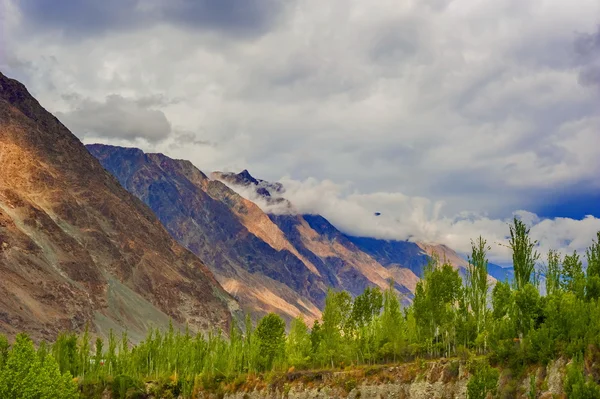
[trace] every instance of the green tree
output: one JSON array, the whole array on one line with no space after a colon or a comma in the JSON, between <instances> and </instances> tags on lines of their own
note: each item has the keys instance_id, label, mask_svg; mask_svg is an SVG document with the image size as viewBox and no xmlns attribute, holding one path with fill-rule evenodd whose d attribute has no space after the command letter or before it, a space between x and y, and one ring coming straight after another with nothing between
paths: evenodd
<instances>
[{"instance_id":1,"label":"green tree","mask_svg":"<svg viewBox=\"0 0 600 399\"><path fill-rule=\"evenodd\" d=\"M84 378L90 367L90 354L91 350L90 346L89 327L86 323L86 326L84 332L80 339L80 343L78 349L78 353L79 363L80 367L78 371L81 376Z\"/></svg>"},{"instance_id":2,"label":"green tree","mask_svg":"<svg viewBox=\"0 0 600 399\"><path fill-rule=\"evenodd\" d=\"M0 334L0 373L3 368L6 362L8 355L9 349L10 347L7 339L5 336Z\"/></svg>"},{"instance_id":3,"label":"green tree","mask_svg":"<svg viewBox=\"0 0 600 399\"><path fill-rule=\"evenodd\" d=\"M499 377L499 371L493 368L488 364L486 363L478 368L469 380L467 384L467 397L470 399L485 399L489 393L495 395L497 388Z\"/></svg>"},{"instance_id":4,"label":"green tree","mask_svg":"<svg viewBox=\"0 0 600 399\"><path fill-rule=\"evenodd\" d=\"M34 376L39 370L39 362L32 340L25 334L21 333L16 336L15 342L8 354L5 366L0 377L3 382L0 386L3 390L0 394L1 398L22 398L23 392L26 392Z\"/></svg>"},{"instance_id":5,"label":"green tree","mask_svg":"<svg viewBox=\"0 0 600 399\"><path fill-rule=\"evenodd\" d=\"M532 282L532 276L535 271L535 266L540 256L535 249L538 243L537 241L532 241L529 236L530 230L524 222L514 217L513 224L509 226L510 233L509 244L512 254L516 288L520 289L527 284Z\"/></svg>"},{"instance_id":6,"label":"green tree","mask_svg":"<svg viewBox=\"0 0 600 399\"><path fill-rule=\"evenodd\" d=\"M322 341L322 328L320 323L318 319L314 323L310 333L311 347L312 352L315 357L319 352L320 345Z\"/></svg>"},{"instance_id":7,"label":"green tree","mask_svg":"<svg viewBox=\"0 0 600 399\"><path fill-rule=\"evenodd\" d=\"M546 289L547 295L551 295L557 293L561 288L561 280L562 272L560 256L558 252L553 250L549 250L547 257L548 257L548 261L546 269Z\"/></svg>"},{"instance_id":8,"label":"green tree","mask_svg":"<svg viewBox=\"0 0 600 399\"><path fill-rule=\"evenodd\" d=\"M530 282L515 293L515 305L519 312L519 317L516 318L516 324L519 332L525 334L530 330L536 327L540 324L540 318L542 314L542 310L540 304L540 295L538 290Z\"/></svg>"},{"instance_id":9,"label":"green tree","mask_svg":"<svg viewBox=\"0 0 600 399\"><path fill-rule=\"evenodd\" d=\"M349 352L344 348L343 331L348 328L352 306L352 299L349 293L345 291L337 292L330 289L326 297L325 306L322 317L321 334L321 341L319 347L319 355L323 363L328 363L333 367L335 362L345 357Z\"/></svg>"},{"instance_id":10,"label":"green tree","mask_svg":"<svg viewBox=\"0 0 600 399\"><path fill-rule=\"evenodd\" d=\"M572 255L565 255L563 262L563 272L564 276L563 281L563 288L568 291L574 293L579 298L583 298L585 287L585 275L583 271L583 265L578 254L575 250Z\"/></svg>"},{"instance_id":11,"label":"green tree","mask_svg":"<svg viewBox=\"0 0 600 399\"><path fill-rule=\"evenodd\" d=\"M481 333L486 320L487 310L487 296L489 287L488 278L488 267L487 252L491 249L487 244L485 240L480 236L476 242L471 242L472 248L472 252L469 258L469 264L467 268L466 279L466 294L470 308L473 313L476 322L477 334Z\"/></svg>"},{"instance_id":12,"label":"green tree","mask_svg":"<svg viewBox=\"0 0 600 399\"><path fill-rule=\"evenodd\" d=\"M311 348L311 337L309 333L308 328L301 316L300 316L291 321L290 331L287 338L286 349L286 353L288 361L290 364L298 368L304 368L308 366L310 360Z\"/></svg>"},{"instance_id":13,"label":"green tree","mask_svg":"<svg viewBox=\"0 0 600 399\"><path fill-rule=\"evenodd\" d=\"M352 307L351 320L350 320L354 327L360 328L371 322L373 318L379 314L383 305L383 296L380 289L377 287L373 288L371 287L367 287L362 294L358 295L354 300Z\"/></svg>"},{"instance_id":14,"label":"green tree","mask_svg":"<svg viewBox=\"0 0 600 399\"><path fill-rule=\"evenodd\" d=\"M404 321L401 310L400 302L395 292L393 280L383 294L383 311L381 315L380 351L385 358L393 360L395 362L397 358L401 353L405 345L404 328Z\"/></svg>"},{"instance_id":15,"label":"green tree","mask_svg":"<svg viewBox=\"0 0 600 399\"><path fill-rule=\"evenodd\" d=\"M499 320L503 318L508 316L511 310L512 300L512 295L510 285L506 282L498 281L495 285L492 291L492 301L493 315L494 319Z\"/></svg>"},{"instance_id":16,"label":"green tree","mask_svg":"<svg viewBox=\"0 0 600 399\"><path fill-rule=\"evenodd\" d=\"M441 267L436 267L437 262L435 258L425 271L425 277L417 283L413 305L422 341L428 342L430 354L440 354L441 349L450 353L452 344L456 345L456 334L455 311L458 300L462 294L462 281L457 271L450 264L445 261Z\"/></svg>"},{"instance_id":17,"label":"green tree","mask_svg":"<svg viewBox=\"0 0 600 399\"><path fill-rule=\"evenodd\" d=\"M600 231L597 234L597 239L593 241L592 245L586 250L587 267L586 295L588 299L600 299Z\"/></svg>"},{"instance_id":18,"label":"green tree","mask_svg":"<svg viewBox=\"0 0 600 399\"><path fill-rule=\"evenodd\" d=\"M256 330L256 336L260 350L261 360L261 370L270 370L273 366L275 361L281 359L285 353L285 323L278 314L270 313L259 321Z\"/></svg>"}]
</instances>

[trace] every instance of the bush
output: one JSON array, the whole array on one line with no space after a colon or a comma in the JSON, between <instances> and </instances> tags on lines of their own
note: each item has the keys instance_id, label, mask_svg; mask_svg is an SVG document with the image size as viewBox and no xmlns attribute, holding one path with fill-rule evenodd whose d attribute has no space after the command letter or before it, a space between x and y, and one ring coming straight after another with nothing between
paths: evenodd
<instances>
[{"instance_id":1,"label":"bush","mask_svg":"<svg viewBox=\"0 0 600 399\"><path fill-rule=\"evenodd\" d=\"M465 362L469 361L471 357L471 353L469 350L469 349L462 345L461 345L457 347L456 353L458 357L461 361Z\"/></svg>"},{"instance_id":2,"label":"bush","mask_svg":"<svg viewBox=\"0 0 600 399\"><path fill-rule=\"evenodd\" d=\"M497 390L499 375L498 371L486 363L478 368L470 379L467 385L467 394L469 399L485 399L489 391L494 395Z\"/></svg>"},{"instance_id":3,"label":"bush","mask_svg":"<svg viewBox=\"0 0 600 399\"><path fill-rule=\"evenodd\" d=\"M583 371L583 363L580 357L577 357L568 365L565 380L564 388L568 398L573 399L595 399L600 398L600 387L590 379L586 380Z\"/></svg>"}]
</instances>

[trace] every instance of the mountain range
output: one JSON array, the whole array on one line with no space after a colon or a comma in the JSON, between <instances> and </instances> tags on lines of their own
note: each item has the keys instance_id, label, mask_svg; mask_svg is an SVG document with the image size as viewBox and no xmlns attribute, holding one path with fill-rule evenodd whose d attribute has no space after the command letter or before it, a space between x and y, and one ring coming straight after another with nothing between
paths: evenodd
<instances>
[{"instance_id":1,"label":"mountain range","mask_svg":"<svg viewBox=\"0 0 600 399\"><path fill-rule=\"evenodd\" d=\"M0 332L10 335L26 330L36 339L51 339L60 331L70 330L81 331L87 324L94 333L106 335L112 327L117 333L127 327L132 339L141 338L150 326L167 327L170 322L199 331L218 327L228 330L233 314L239 313L238 304L218 283L205 263L174 240L147 206L127 191L101 165L60 121L44 109L28 92L22 84L0 74L0 293Z\"/></svg>"},{"instance_id":2,"label":"mountain range","mask_svg":"<svg viewBox=\"0 0 600 399\"><path fill-rule=\"evenodd\" d=\"M464 274L468 262L447 246L403 241L384 240L346 235L320 215L299 214L285 197L285 187L253 177L247 170L237 173L212 172L209 177L186 160L174 160L162 154L143 153L140 149L93 144L86 147L122 185L149 206L172 236L206 263L224 288L241 303L244 310L257 318L269 312L275 312L289 319L300 315L309 321L319 318L328 289L345 290L356 296L369 286L376 286L385 289L393 279L395 289L406 303L410 302L417 283L431 255L435 254L449 261ZM255 203L237 193L249 189L270 205L278 205L284 212L266 213Z\"/></svg>"},{"instance_id":3,"label":"mountain range","mask_svg":"<svg viewBox=\"0 0 600 399\"><path fill-rule=\"evenodd\" d=\"M339 230L320 214L300 214L286 197L284 185L254 178L249 172L205 174L187 160L178 160L136 149L97 144L84 146L61 122L45 110L20 83L0 74L0 288L0 332L11 335L24 330L37 339L48 339L65 330L81 331L87 325L97 335L106 335L110 329L128 331L132 340L139 340L150 326L165 327L170 323L197 331L219 328L225 331L246 312L256 319L272 311L288 320L300 315L310 323L320 317L328 290L346 290L355 296L371 285L386 289L390 283L406 304L410 302L425 265L434 253L450 262L464 275L467 261L446 245L350 236ZM272 214L239 193L250 190L268 205L276 205L280 211ZM490 279L511 279L510 270L490 264Z\"/></svg>"}]
</instances>

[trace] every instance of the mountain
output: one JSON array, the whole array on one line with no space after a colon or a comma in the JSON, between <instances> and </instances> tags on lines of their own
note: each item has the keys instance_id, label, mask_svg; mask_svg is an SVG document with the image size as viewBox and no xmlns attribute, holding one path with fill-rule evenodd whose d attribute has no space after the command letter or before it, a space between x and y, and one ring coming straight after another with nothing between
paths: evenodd
<instances>
[{"instance_id":1,"label":"mountain","mask_svg":"<svg viewBox=\"0 0 600 399\"><path fill-rule=\"evenodd\" d=\"M142 338L149 326L168 326L170 320L180 327L187 323L192 330L206 330L218 327L227 330L238 307L234 299L221 287L205 264L171 237L148 207L124 189L114 177L109 174L74 135L32 97L21 83L0 74L0 292L0 332L10 335L26 330L36 339L51 339L61 330L82 330L87 323L95 334L106 335L109 329L127 330L134 341Z\"/></svg>"},{"instance_id":2,"label":"mountain","mask_svg":"<svg viewBox=\"0 0 600 399\"><path fill-rule=\"evenodd\" d=\"M214 172L210 178L187 161L171 159L161 154L147 154L137 149L94 144L86 147L124 187L143 201L150 207L175 239L199 256L210 268L224 288L240 302L245 310L258 317L273 310L287 319L301 315L310 322L320 317L328 288L343 289L357 295L368 286L387 287L389 278L396 281L395 289L409 300L418 279L413 272L398 265L397 269L386 269L368 254L362 251L340 232L324 219L307 215L272 215L264 213L256 204L242 197L218 179L222 175ZM252 185L261 196L293 211L293 205L280 196L286 191L281 184L255 179L247 170L235 176L244 184Z\"/></svg>"},{"instance_id":3,"label":"mountain","mask_svg":"<svg viewBox=\"0 0 600 399\"><path fill-rule=\"evenodd\" d=\"M320 215L303 215L302 218L308 222L319 234L344 242L345 246L352 245L353 249L367 254L390 272L397 275L397 282L405 279L414 280L412 274L422 277L424 267L428 262L431 256L435 254L442 260L448 261L464 275L468 264L466 260L446 245L396 240L388 240L365 237L357 237L343 234ZM235 190L241 187L247 192L252 192L269 206L283 203L286 207L278 206L274 208L278 214L283 212L284 216L271 216L276 223L281 223L288 218L285 214L296 213L292 204L285 197L285 188L279 183L272 183L252 177L246 170L238 174L234 173L213 172L212 177L223 181ZM407 286L415 286L415 282ZM377 217L382 213L376 212Z\"/></svg>"},{"instance_id":4,"label":"mountain","mask_svg":"<svg viewBox=\"0 0 600 399\"><path fill-rule=\"evenodd\" d=\"M465 261L448 247L432 246L404 241L389 241L360 237L352 237L344 234L320 215L303 215L296 212L293 205L285 197L285 188L279 183L272 183L255 178L246 169L239 174L214 172L208 176L192 165L189 161L172 159L162 154L145 153L138 149L95 144L86 147L125 188L149 206L176 240L199 256L208 266L225 289L232 295L256 318L273 311L288 319L301 315L310 322L320 317L328 287L347 291L356 296L369 286L388 287L390 280L394 280L397 293L403 295L405 304L410 301L424 266L433 252L437 252L454 262L457 268L463 270ZM259 202L277 206L278 214L266 214L256 203L244 198L234 190L241 188L254 191Z\"/></svg>"},{"instance_id":5,"label":"mountain","mask_svg":"<svg viewBox=\"0 0 600 399\"><path fill-rule=\"evenodd\" d=\"M292 246L277 226L253 203L243 198L218 181L210 179L188 161L174 160L160 154L146 154L137 149L99 145L87 145L88 150L118 179L122 186L146 203L155 213L173 237L205 261L220 282L246 309L258 315L273 311L289 317L301 315L313 320L320 317L319 306L323 304L327 286L319 282L315 267Z\"/></svg>"}]
</instances>

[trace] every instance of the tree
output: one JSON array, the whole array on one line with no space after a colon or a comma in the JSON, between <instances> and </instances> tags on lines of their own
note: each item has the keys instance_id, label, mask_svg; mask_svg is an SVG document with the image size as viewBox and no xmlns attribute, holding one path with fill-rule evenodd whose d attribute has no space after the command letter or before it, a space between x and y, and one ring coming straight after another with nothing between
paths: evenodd
<instances>
[{"instance_id":1,"label":"tree","mask_svg":"<svg viewBox=\"0 0 600 399\"><path fill-rule=\"evenodd\" d=\"M311 349L311 337L309 333L308 328L301 316L299 316L291 321L290 331L287 338L286 353L288 361L290 364L298 368L303 368L307 366L310 359Z\"/></svg>"},{"instance_id":2,"label":"tree","mask_svg":"<svg viewBox=\"0 0 600 399\"><path fill-rule=\"evenodd\" d=\"M498 370L491 367L486 362L482 367L478 367L476 371L469 380L467 384L467 395L468 399L484 399L488 397L488 393L494 395L497 389L499 374Z\"/></svg>"},{"instance_id":3,"label":"tree","mask_svg":"<svg viewBox=\"0 0 600 399\"><path fill-rule=\"evenodd\" d=\"M5 398L21 398L33 376L39 370L35 370L36 365L39 367L37 355L32 340L25 334L22 333L17 335L14 343L7 357L5 367L0 378L4 382L0 385L4 391L0 393L0 397Z\"/></svg>"},{"instance_id":4,"label":"tree","mask_svg":"<svg viewBox=\"0 0 600 399\"><path fill-rule=\"evenodd\" d=\"M3 368L6 362L8 356L9 348L9 344L7 338L3 335L0 334L0 373Z\"/></svg>"},{"instance_id":5,"label":"tree","mask_svg":"<svg viewBox=\"0 0 600 399\"><path fill-rule=\"evenodd\" d=\"M540 306L540 297L539 292L530 282L515 293L515 303L516 307L519 311L519 315L516 319L518 331L524 334L536 327L540 324L540 318L542 314L542 310Z\"/></svg>"},{"instance_id":6,"label":"tree","mask_svg":"<svg viewBox=\"0 0 600 399\"><path fill-rule=\"evenodd\" d=\"M563 262L563 272L564 276L563 281L563 288L568 291L574 293L579 298L583 298L584 294L585 286L583 267L582 261L575 250L572 255L565 255Z\"/></svg>"},{"instance_id":7,"label":"tree","mask_svg":"<svg viewBox=\"0 0 600 399\"><path fill-rule=\"evenodd\" d=\"M600 231L597 234L597 239L593 241L592 245L586 250L587 267L586 295L588 299L596 299L600 298Z\"/></svg>"},{"instance_id":8,"label":"tree","mask_svg":"<svg viewBox=\"0 0 600 399\"><path fill-rule=\"evenodd\" d=\"M329 289L325 302L325 306L322 317L321 335L321 342L319 348L319 354L323 362L330 363L332 368L337 359L341 359L347 352L343 347L344 342L342 341L343 331L348 328L352 304L352 299L349 293L345 291L337 292Z\"/></svg>"},{"instance_id":9,"label":"tree","mask_svg":"<svg viewBox=\"0 0 600 399\"><path fill-rule=\"evenodd\" d=\"M422 340L430 344L430 354L437 353L442 348L448 352L450 351L451 342L455 342L456 327L454 321L456 304L462 293L462 282L458 272L447 261L440 267L436 267L437 259L434 259L426 269L424 278L417 283L413 305Z\"/></svg>"},{"instance_id":10,"label":"tree","mask_svg":"<svg viewBox=\"0 0 600 399\"><path fill-rule=\"evenodd\" d=\"M355 298L352 306L351 321L353 327L360 328L371 322L373 318L379 314L383 305L383 296L380 289L377 287L373 288L368 286L363 292Z\"/></svg>"},{"instance_id":11,"label":"tree","mask_svg":"<svg viewBox=\"0 0 600 399\"><path fill-rule=\"evenodd\" d=\"M90 367L90 352L91 350L90 345L89 330L89 326L86 324L85 330L83 335L81 336L78 353L80 369L78 374L84 377L89 369Z\"/></svg>"},{"instance_id":12,"label":"tree","mask_svg":"<svg viewBox=\"0 0 600 399\"><path fill-rule=\"evenodd\" d=\"M530 230L524 222L514 217L513 224L509 226L510 233L509 246L512 252L513 265L514 269L516 289L520 289L527 284L532 282L532 275L535 270L535 265L540 256L538 252L534 249L539 242L531 240L529 236Z\"/></svg>"},{"instance_id":13,"label":"tree","mask_svg":"<svg viewBox=\"0 0 600 399\"><path fill-rule=\"evenodd\" d=\"M404 340L404 322L400 306L400 302L394 290L394 285L392 280L389 286L385 291L383 295L383 311L381 315L381 338L380 342L381 348L381 353L387 358L391 356L394 363L398 355L400 355L405 343Z\"/></svg>"},{"instance_id":14,"label":"tree","mask_svg":"<svg viewBox=\"0 0 600 399\"><path fill-rule=\"evenodd\" d=\"M492 299L493 315L494 319L499 320L509 315L511 307L512 301L512 297L510 285L506 282L501 282L497 282L492 291Z\"/></svg>"},{"instance_id":15,"label":"tree","mask_svg":"<svg viewBox=\"0 0 600 399\"><path fill-rule=\"evenodd\" d=\"M557 293L561 288L561 278L562 272L561 265L560 256L558 252L553 250L549 250L548 255L548 262L546 270L546 289L547 295L551 295Z\"/></svg>"},{"instance_id":16,"label":"tree","mask_svg":"<svg viewBox=\"0 0 600 399\"><path fill-rule=\"evenodd\" d=\"M261 358L261 366L262 370L270 370L273 366L275 361L281 359L285 353L285 323L278 314L270 313L259 321L256 331L256 336L260 350Z\"/></svg>"},{"instance_id":17,"label":"tree","mask_svg":"<svg viewBox=\"0 0 600 399\"><path fill-rule=\"evenodd\" d=\"M472 251L467 269L466 280L466 294L470 308L475 318L477 330L477 334L481 333L487 312L487 296L489 287L488 278L488 267L487 252L491 249L487 244L485 240L480 236L476 242L471 241Z\"/></svg>"},{"instance_id":18,"label":"tree","mask_svg":"<svg viewBox=\"0 0 600 399\"><path fill-rule=\"evenodd\" d=\"M318 354L320 346L322 339L322 329L321 325L317 319L314 323L310 333L311 347L312 352L315 357Z\"/></svg>"}]
</instances>

